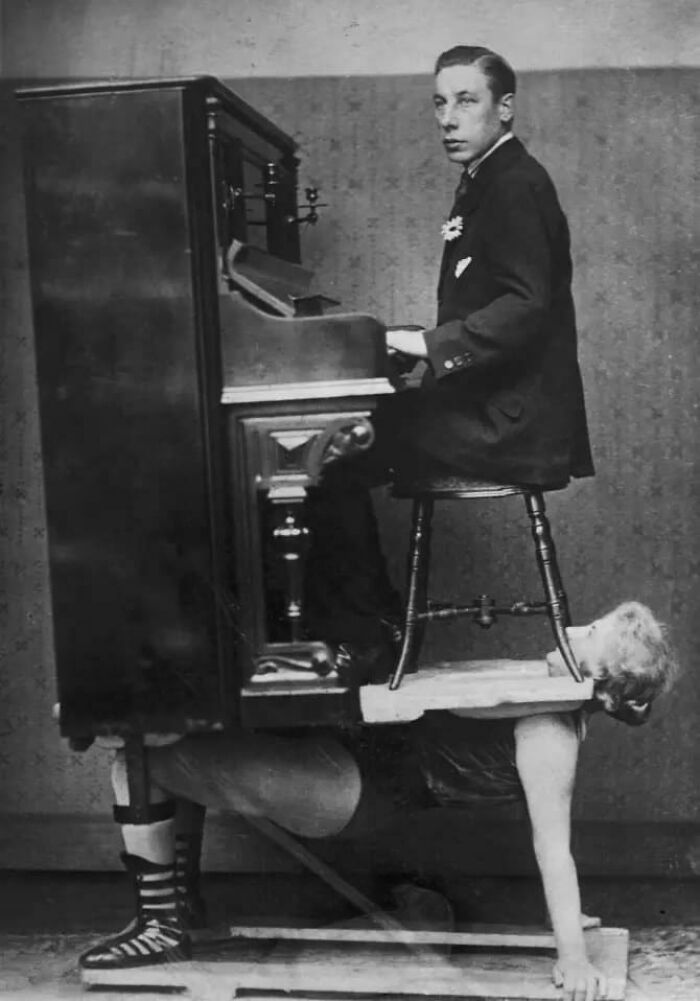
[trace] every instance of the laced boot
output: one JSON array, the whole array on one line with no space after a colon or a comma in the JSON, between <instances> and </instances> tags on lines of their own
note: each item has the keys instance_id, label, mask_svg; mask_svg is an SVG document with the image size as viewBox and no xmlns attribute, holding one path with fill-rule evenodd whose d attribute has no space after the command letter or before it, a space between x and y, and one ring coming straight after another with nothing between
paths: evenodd
<instances>
[{"instance_id":1,"label":"laced boot","mask_svg":"<svg viewBox=\"0 0 700 1001\"><path fill-rule=\"evenodd\" d=\"M175 841L175 883L179 913L181 924L186 931L197 931L207 927L206 905L200 890L200 873L201 831L194 834L177 833Z\"/></svg>"},{"instance_id":2,"label":"laced boot","mask_svg":"<svg viewBox=\"0 0 700 1001\"><path fill-rule=\"evenodd\" d=\"M80 957L81 968L107 970L150 965L186 959L191 957L191 942L179 916L174 864L162 865L132 855L122 854L122 861L134 880L137 902L136 918L120 933L95 946Z\"/></svg>"}]
</instances>

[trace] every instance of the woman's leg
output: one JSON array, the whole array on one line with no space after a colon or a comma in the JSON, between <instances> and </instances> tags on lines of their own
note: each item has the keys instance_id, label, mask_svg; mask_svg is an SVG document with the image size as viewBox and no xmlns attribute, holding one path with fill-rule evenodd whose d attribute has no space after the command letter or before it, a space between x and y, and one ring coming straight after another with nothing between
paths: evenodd
<instances>
[{"instance_id":1,"label":"woman's leg","mask_svg":"<svg viewBox=\"0 0 700 1001\"><path fill-rule=\"evenodd\" d=\"M82 968L110 970L187 958L191 953L191 942L181 919L181 905L175 870L175 804L156 783L150 786L150 801L144 822L135 823L131 808L126 764L123 752L117 752L112 769L112 782L116 803L114 811L116 820L121 823L125 852L122 859L134 882L137 906L136 917L122 932L100 943L82 955L80 961Z\"/></svg>"},{"instance_id":2,"label":"woman's leg","mask_svg":"<svg viewBox=\"0 0 700 1001\"><path fill-rule=\"evenodd\" d=\"M324 735L286 737L265 733L241 732L234 734L207 735L187 738L173 745L152 750L149 756L151 781L168 795L197 802L205 806L229 810L247 816L262 816L303 837L327 837L341 832L352 817L359 802L362 782L359 769L352 755L335 738Z\"/></svg>"},{"instance_id":3,"label":"woman's leg","mask_svg":"<svg viewBox=\"0 0 700 1001\"><path fill-rule=\"evenodd\" d=\"M117 751L112 766L111 780L115 802L115 818L120 824L126 854L137 856L158 864L174 864L175 856L175 822L176 804L172 798L153 781L149 785L151 814L148 822L136 824L130 822L129 811L130 798L125 757L123 751Z\"/></svg>"},{"instance_id":4,"label":"woman's leg","mask_svg":"<svg viewBox=\"0 0 700 1001\"><path fill-rule=\"evenodd\" d=\"M337 739L322 734L298 737L243 732L190 737L168 746L148 749L152 813L144 824L134 824L129 817L129 791L124 756L118 752L113 765L112 780L116 800L115 817L122 822L126 866L135 878L138 905L137 918L124 932L89 951L81 959L83 967L109 969L159 962L188 955L190 946L178 900L176 872L176 802L181 807L183 823L203 814L194 804L229 810L243 815L265 817L301 837L324 838L355 829L360 814L360 827L372 827L382 804L389 802L385 795L373 796L373 783L364 782L355 758Z\"/></svg>"}]
</instances>

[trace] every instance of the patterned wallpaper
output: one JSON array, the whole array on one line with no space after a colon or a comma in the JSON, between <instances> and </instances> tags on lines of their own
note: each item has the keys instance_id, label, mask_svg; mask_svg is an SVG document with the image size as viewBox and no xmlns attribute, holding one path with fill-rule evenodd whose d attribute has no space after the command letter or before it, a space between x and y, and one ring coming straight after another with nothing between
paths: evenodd
<instances>
[{"instance_id":1,"label":"patterned wallpaper","mask_svg":"<svg viewBox=\"0 0 700 1001\"><path fill-rule=\"evenodd\" d=\"M604 70L523 74L517 131L554 177L572 228L582 360L598 476L550 498L549 507L575 619L583 622L630 596L649 603L672 627L686 672L680 684L640 732L597 719L584 749L576 811L587 819L698 820L700 676L694 669L700 655L698 470L700 363L695 316L700 315L700 238L698 116L699 73L691 70L628 71ZM375 313L386 322L431 322L440 242L439 229L457 179L437 144L430 109L430 80L417 77L229 81L234 90L299 140L302 184L317 183L328 206L303 237L305 261L319 273L319 286L351 308ZM12 100L4 93L0 135L0 188L6 223L0 228L1 333L0 342L0 812L109 812L105 752L70 753L59 739L50 715L53 693L47 572L19 159ZM436 595L491 593L503 598L537 591L527 523L517 500L443 507L438 512L434 581ZM485 635L461 622L432 635L428 651L443 658L474 654L537 655L550 645L543 623L505 624ZM401 573L408 515L405 505L380 495L378 501L388 556L396 573Z\"/></svg>"}]
</instances>

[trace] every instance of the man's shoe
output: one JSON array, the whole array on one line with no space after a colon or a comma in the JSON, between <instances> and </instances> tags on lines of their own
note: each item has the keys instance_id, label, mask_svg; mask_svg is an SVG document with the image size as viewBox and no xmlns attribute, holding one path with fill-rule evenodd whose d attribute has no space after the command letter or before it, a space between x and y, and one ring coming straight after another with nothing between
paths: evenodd
<instances>
[{"instance_id":1,"label":"man's shoe","mask_svg":"<svg viewBox=\"0 0 700 1001\"><path fill-rule=\"evenodd\" d=\"M384 643L366 646L357 644L343 643L336 648L335 664L340 682L352 688L370 684L382 684L387 682L392 672L394 664L394 657L393 648Z\"/></svg>"},{"instance_id":2,"label":"man's shoe","mask_svg":"<svg viewBox=\"0 0 700 1001\"><path fill-rule=\"evenodd\" d=\"M383 913L407 930L439 932L452 932L455 928L455 915L450 902L439 892L413 884L403 883L391 888L391 903L378 913ZM338 922L330 926L335 928L354 929L376 928L380 926L370 915L365 914Z\"/></svg>"},{"instance_id":3,"label":"man's shoe","mask_svg":"<svg viewBox=\"0 0 700 1001\"><path fill-rule=\"evenodd\" d=\"M345 642L338 645L335 651L335 665L340 681L350 687L372 684L383 684L388 682L398 661L403 640L403 630L397 619L387 617L379 619L380 637L377 642L370 644L351 642Z\"/></svg>"},{"instance_id":4,"label":"man's shoe","mask_svg":"<svg viewBox=\"0 0 700 1001\"><path fill-rule=\"evenodd\" d=\"M394 648L395 656L398 657L403 641L403 623L399 619L392 617L384 617L380 620L382 631L388 641Z\"/></svg>"},{"instance_id":5,"label":"man's shoe","mask_svg":"<svg viewBox=\"0 0 700 1001\"><path fill-rule=\"evenodd\" d=\"M388 911L408 929L441 932L453 932L455 927L455 918L452 906L445 896L436 891L410 883L403 883L392 888L392 895L396 905L396 910Z\"/></svg>"}]
</instances>

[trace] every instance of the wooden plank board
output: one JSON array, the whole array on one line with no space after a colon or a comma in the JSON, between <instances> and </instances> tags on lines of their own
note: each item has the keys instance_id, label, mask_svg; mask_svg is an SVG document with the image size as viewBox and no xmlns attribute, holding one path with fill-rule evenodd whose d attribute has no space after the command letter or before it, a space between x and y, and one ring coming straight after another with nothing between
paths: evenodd
<instances>
[{"instance_id":1,"label":"wooden plank board","mask_svg":"<svg viewBox=\"0 0 700 1001\"><path fill-rule=\"evenodd\" d=\"M360 702L363 719L368 723L405 722L417 719L429 710L460 710L480 714L485 710L493 710L492 714L511 715L553 711L563 712L578 708L593 696L593 683L589 678L579 683L568 675L551 677L546 661L501 660L443 662L420 669L417 673L405 676L398 690L390 691L388 686L372 685L360 688Z\"/></svg>"},{"instance_id":2,"label":"wooden plank board","mask_svg":"<svg viewBox=\"0 0 700 1001\"><path fill-rule=\"evenodd\" d=\"M380 943L304 942L286 941L275 943L248 940L228 943L218 951L210 945L194 961L116 971L82 971L83 984L94 986L165 990L181 989L197 1001L224 1001L235 997L238 991L255 991L257 997L280 992L295 992L298 1000L307 996L332 998L339 994L347 997L382 994L397 998L431 997L528 999L532 1001L555 1001L561 996L551 979L553 951L512 948L473 952L466 949L454 950L449 954L416 952L411 948ZM608 976L610 1001L624 1001L627 973L628 935L626 929L599 929L585 933L591 961Z\"/></svg>"},{"instance_id":3,"label":"wooden plank board","mask_svg":"<svg viewBox=\"0 0 700 1001\"><path fill-rule=\"evenodd\" d=\"M359 943L418 945L448 945L452 947L555 949L554 933L543 928L534 927L527 929L497 925L474 925L450 932L400 928L389 930L373 927L359 928L329 927L301 928L274 926L232 926L227 933L231 940L263 940L338 943L354 942Z\"/></svg>"}]
</instances>

